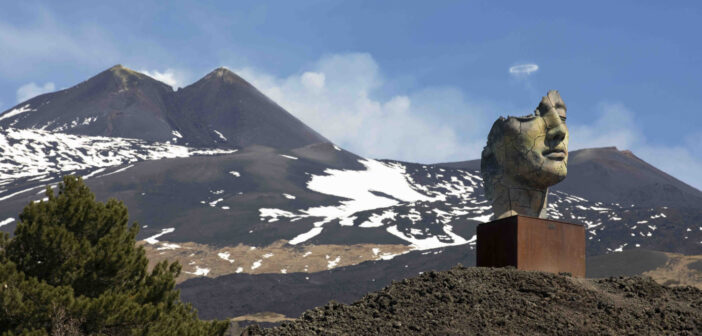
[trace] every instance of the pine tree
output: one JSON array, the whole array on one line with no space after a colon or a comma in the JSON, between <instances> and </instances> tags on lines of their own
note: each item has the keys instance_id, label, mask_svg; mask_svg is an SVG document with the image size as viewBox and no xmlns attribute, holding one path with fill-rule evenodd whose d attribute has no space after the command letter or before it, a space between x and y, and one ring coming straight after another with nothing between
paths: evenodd
<instances>
[{"instance_id":1,"label":"pine tree","mask_svg":"<svg viewBox=\"0 0 702 336\"><path fill-rule=\"evenodd\" d=\"M20 221L11 240L7 235L0 236L0 331L5 335L222 335L229 324L224 321L200 321L192 307L180 301L178 292L175 288L175 279L182 269L178 263L160 262L149 273L144 249L135 245L139 226L135 223L129 226L127 208L122 202L112 199L104 203L97 202L92 193L79 177L66 176L59 185L57 194L49 187L45 193L49 200L27 205L19 216Z\"/></svg>"}]
</instances>

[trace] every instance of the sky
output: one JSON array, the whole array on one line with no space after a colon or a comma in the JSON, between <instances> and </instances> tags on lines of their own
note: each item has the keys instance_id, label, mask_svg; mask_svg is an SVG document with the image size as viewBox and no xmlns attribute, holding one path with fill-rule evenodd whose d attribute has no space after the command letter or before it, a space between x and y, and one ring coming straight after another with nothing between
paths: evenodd
<instances>
[{"instance_id":1,"label":"sky","mask_svg":"<svg viewBox=\"0 0 702 336\"><path fill-rule=\"evenodd\" d=\"M478 159L491 124L499 116L530 114L549 89L558 89L567 105L571 149L611 146L631 150L645 161L702 190L702 1L585 1L301 1L124 1L118 2L78 1L0 1L0 112L36 95L70 87L118 63L177 87L185 87L219 66L225 66L246 79L294 115L337 144L362 156L428 163Z\"/></svg>"}]
</instances>

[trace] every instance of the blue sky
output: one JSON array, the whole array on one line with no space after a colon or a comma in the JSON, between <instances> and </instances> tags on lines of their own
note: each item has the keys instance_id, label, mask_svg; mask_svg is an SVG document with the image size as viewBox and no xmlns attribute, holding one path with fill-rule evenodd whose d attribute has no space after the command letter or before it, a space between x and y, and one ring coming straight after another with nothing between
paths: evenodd
<instances>
[{"instance_id":1,"label":"blue sky","mask_svg":"<svg viewBox=\"0 0 702 336\"><path fill-rule=\"evenodd\" d=\"M453 161L477 158L492 121L499 116L529 114L548 89L559 89L568 107L572 149L608 145L630 150L650 163L697 187L702 189L702 37L702 5L697 1L591 1L587 2L491 1L239 1L177 2L122 1L119 5L94 1L4 1L0 1L0 110L6 110L34 94L69 87L113 65L120 63L178 86L188 85L216 67L226 66L253 83L277 102L339 145L366 156L421 162ZM514 75L509 68L533 63L539 70Z\"/></svg>"}]
</instances>

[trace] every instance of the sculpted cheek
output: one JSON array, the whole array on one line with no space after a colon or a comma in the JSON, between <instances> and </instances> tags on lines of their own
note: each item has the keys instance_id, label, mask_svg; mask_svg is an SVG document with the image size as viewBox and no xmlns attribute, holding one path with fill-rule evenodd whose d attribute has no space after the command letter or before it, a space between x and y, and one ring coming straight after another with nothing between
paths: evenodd
<instances>
[{"instance_id":1,"label":"sculpted cheek","mask_svg":"<svg viewBox=\"0 0 702 336\"><path fill-rule=\"evenodd\" d=\"M484 171L486 189L489 185L495 216L499 218L516 213L532 216L544 216L548 187L561 181L567 173L567 154L569 135L565 122L566 114L565 105L557 91L549 91L547 97L543 97L534 114L518 117L499 118L491 129L487 147L499 145L499 149L494 150L497 159L492 165L498 168ZM499 174L488 175L493 171L498 171ZM526 198L530 202L520 202Z\"/></svg>"}]
</instances>

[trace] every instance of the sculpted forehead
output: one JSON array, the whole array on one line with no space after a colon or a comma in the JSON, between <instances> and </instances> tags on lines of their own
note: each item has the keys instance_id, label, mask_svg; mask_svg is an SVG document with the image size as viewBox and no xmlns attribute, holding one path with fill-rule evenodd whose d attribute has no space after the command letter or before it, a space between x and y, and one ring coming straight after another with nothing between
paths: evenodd
<instances>
[{"instance_id":1,"label":"sculpted forehead","mask_svg":"<svg viewBox=\"0 0 702 336\"><path fill-rule=\"evenodd\" d=\"M550 90L547 94L542 100L547 100L546 105L555 108L561 118L566 118L567 108L558 91L556 90ZM547 111L541 111L542 113ZM541 103L540 105L539 107L541 107Z\"/></svg>"},{"instance_id":2,"label":"sculpted forehead","mask_svg":"<svg viewBox=\"0 0 702 336\"><path fill-rule=\"evenodd\" d=\"M507 176L511 176L527 184L548 186L556 183L564 178L566 173L568 144L568 130L565 124L566 114L566 106L558 91L553 90L543 96L538 106L532 114L519 117L510 116L506 118L500 118L494 123L489 136L486 153L493 153L495 161L494 172L499 172ZM563 154L552 153L557 151Z\"/></svg>"}]
</instances>

